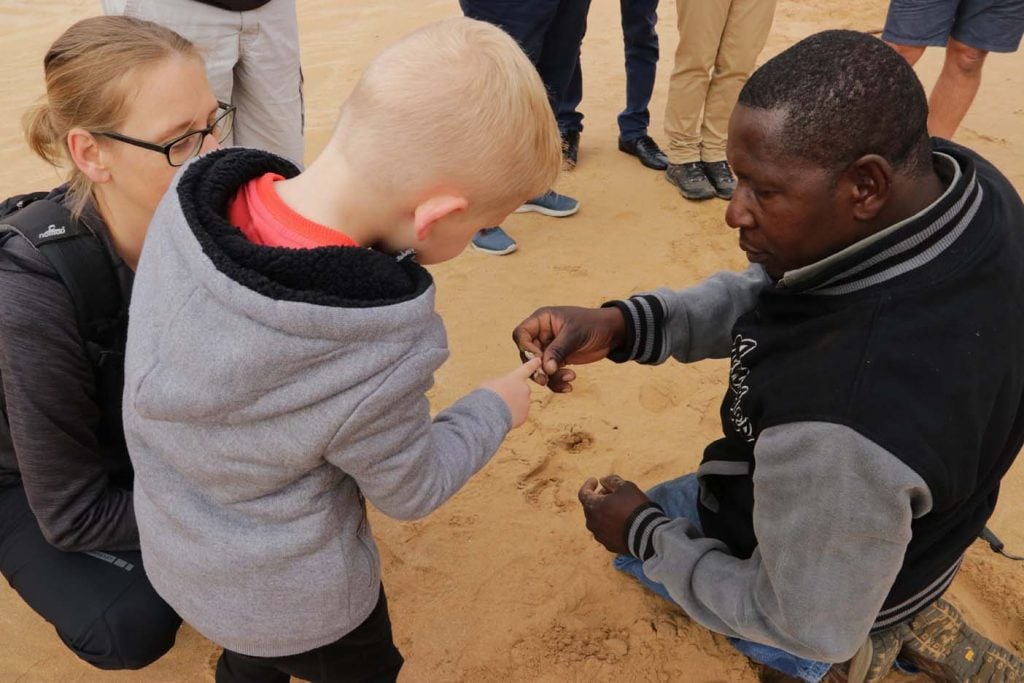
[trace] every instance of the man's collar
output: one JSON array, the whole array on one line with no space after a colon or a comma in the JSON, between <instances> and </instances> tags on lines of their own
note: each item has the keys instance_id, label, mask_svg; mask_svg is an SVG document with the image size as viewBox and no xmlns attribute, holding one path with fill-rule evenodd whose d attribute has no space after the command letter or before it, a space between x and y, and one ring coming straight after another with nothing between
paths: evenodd
<instances>
[{"instance_id":1,"label":"man's collar","mask_svg":"<svg viewBox=\"0 0 1024 683\"><path fill-rule=\"evenodd\" d=\"M844 294L857 291L900 275L935 258L961 234L980 205L981 195L972 163L969 159L958 159L944 152L935 151L936 169L940 177L949 184L940 197L916 214L898 222L823 259L798 269L787 271L778 283L780 288L830 295Z\"/></svg>"}]
</instances>

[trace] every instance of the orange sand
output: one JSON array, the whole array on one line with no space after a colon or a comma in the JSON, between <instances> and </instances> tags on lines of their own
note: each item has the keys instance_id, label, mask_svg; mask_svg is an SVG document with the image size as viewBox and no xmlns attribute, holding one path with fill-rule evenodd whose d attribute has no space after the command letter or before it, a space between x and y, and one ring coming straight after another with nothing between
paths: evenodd
<instances>
[{"instance_id":1,"label":"orange sand","mask_svg":"<svg viewBox=\"0 0 1024 683\"><path fill-rule=\"evenodd\" d=\"M687 367L673 363L659 368L595 365L582 370L575 394L557 397L535 389L531 420L509 439L491 464L437 514L417 523L400 523L373 514L398 643L408 661L402 679L409 682L464 681L755 681L756 671L720 637L710 633L609 567L610 556L585 531L575 491L587 476L615 471L645 487L695 468L704 444L719 433L718 406L725 387L726 362L710 361ZM663 284L685 286L715 271L746 265L733 233L723 225L724 202L688 203L662 178L616 150L615 116L624 98L623 56L617 2L594 2L583 52L586 125L578 170L561 178L557 188L580 198L584 208L573 218L558 220L531 215L511 217L506 226L519 242L521 252L501 259L472 252L436 268L440 308L449 328L452 358L439 373L431 400L440 409L484 379L511 369L517 358L508 336L515 322L545 303L590 304ZM376 49L422 23L459 12L455 0L299 0L299 14L307 97L307 148L310 158L324 144L341 100ZM71 21L100 11L96 0L7 0L0 5L0 44L5 48L0 74L0 187L4 195L52 186L58 177L26 150L17 117L42 89L41 60L46 47ZM215 647L186 626L175 649L143 672L103 673L83 664L67 652L52 630L4 584L0 588L0 681L208 681ZM989 56L980 93L957 138L990 158L1024 192L1024 53ZM980 544L970 552L951 595L977 627L1024 655L1024 565L999 558ZM882 29L886 0L781 0L764 59L810 33L827 28ZM1005 480L1000 505L991 524L1011 549L1024 554L1024 468L1019 463ZM662 142L661 117L676 38L674 1L661 6L663 59L652 107L654 136ZM918 69L928 88L941 67L941 51L930 50Z\"/></svg>"}]
</instances>

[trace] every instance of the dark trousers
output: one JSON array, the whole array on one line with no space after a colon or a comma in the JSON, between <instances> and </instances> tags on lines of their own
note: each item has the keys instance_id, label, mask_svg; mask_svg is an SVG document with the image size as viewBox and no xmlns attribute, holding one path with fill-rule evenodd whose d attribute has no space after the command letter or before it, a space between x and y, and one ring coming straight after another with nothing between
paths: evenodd
<instances>
[{"instance_id":1,"label":"dark trousers","mask_svg":"<svg viewBox=\"0 0 1024 683\"><path fill-rule=\"evenodd\" d=\"M172 647L181 620L155 592L145 574L140 553L136 551L83 552L63 552L50 545L42 535L21 485L0 489L0 572L26 603L54 627L61 640L81 659L101 669L139 669L155 661Z\"/></svg>"},{"instance_id":2,"label":"dark trousers","mask_svg":"<svg viewBox=\"0 0 1024 683\"><path fill-rule=\"evenodd\" d=\"M647 135L650 119L648 107L653 91L659 54L659 43L656 31L658 0L620 0L621 16L624 44L626 83L626 107L618 116L620 139L633 140ZM582 71L578 60L564 100L559 107L573 113L582 99Z\"/></svg>"},{"instance_id":3,"label":"dark trousers","mask_svg":"<svg viewBox=\"0 0 1024 683\"><path fill-rule=\"evenodd\" d=\"M536 67L548 92L550 102L562 133L581 131L583 115L576 111L580 98L572 104L569 89L578 63L581 44L586 31L586 22L591 0L459 0L465 16L498 25L516 40Z\"/></svg>"},{"instance_id":4,"label":"dark trousers","mask_svg":"<svg viewBox=\"0 0 1024 683\"><path fill-rule=\"evenodd\" d=\"M288 683L290 675L315 683L392 683L396 680L404 660L394 643L385 594L382 586L377 604L367 619L354 630L333 643L302 653L280 657L256 657L225 650L217 664L216 683Z\"/></svg>"}]
</instances>

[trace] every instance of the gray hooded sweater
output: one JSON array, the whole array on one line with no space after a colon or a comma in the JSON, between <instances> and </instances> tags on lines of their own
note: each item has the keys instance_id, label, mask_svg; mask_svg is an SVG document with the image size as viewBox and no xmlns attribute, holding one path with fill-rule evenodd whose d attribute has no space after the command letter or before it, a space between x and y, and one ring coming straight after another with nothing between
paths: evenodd
<instances>
[{"instance_id":1,"label":"gray hooded sweater","mask_svg":"<svg viewBox=\"0 0 1024 683\"><path fill-rule=\"evenodd\" d=\"M363 495L386 515L411 520L435 510L489 460L512 425L506 404L492 391L478 389L432 419L425 394L447 354L444 326L434 310L434 288L429 274L415 262L363 248L284 249L253 245L224 219L225 207L243 183L268 171L292 177L297 171L290 163L267 153L235 148L216 152L186 166L157 209L140 262L130 312L124 399L125 432L136 473L135 506L146 571L159 594L202 634L228 649L255 656L285 656L331 643L360 625L376 605L380 581L379 556L366 519Z\"/></svg>"}]
</instances>

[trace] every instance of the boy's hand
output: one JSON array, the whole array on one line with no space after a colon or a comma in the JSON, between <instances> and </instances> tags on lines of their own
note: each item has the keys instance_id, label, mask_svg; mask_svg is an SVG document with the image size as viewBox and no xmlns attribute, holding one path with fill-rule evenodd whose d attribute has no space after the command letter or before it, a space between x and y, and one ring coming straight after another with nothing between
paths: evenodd
<instances>
[{"instance_id":1,"label":"boy's hand","mask_svg":"<svg viewBox=\"0 0 1024 683\"><path fill-rule=\"evenodd\" d=\"M507 375L483 382L480 387L492 390L504 400L512 415L512 428L520 427L525 421L529 411L530 387L527 380L540 368L541 358L534 358L521 365Z\"/></svg>"},{"instance_id":2,"label":"boy's hand","mask_svg":"<svg viewBox=\"0 0 1024 683\"><path fill-rule=\"evenodd\" d=\"M534 356L543 358L543 365L533 380L540 384L545 384L553 391L562 393L571 391L576 372L563 367L568 364L584 364L603 359L613 350L622 344L625 338L625 321L619 308L589 308L566 306L540 308L513 330L513 339L524 359Z\"/></svg>"}]
</instances>

